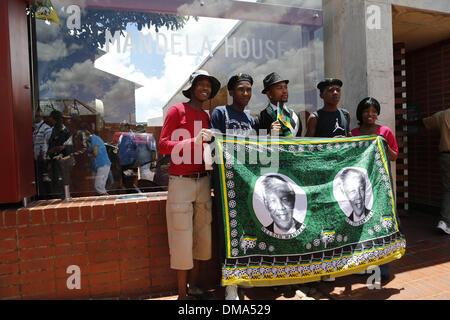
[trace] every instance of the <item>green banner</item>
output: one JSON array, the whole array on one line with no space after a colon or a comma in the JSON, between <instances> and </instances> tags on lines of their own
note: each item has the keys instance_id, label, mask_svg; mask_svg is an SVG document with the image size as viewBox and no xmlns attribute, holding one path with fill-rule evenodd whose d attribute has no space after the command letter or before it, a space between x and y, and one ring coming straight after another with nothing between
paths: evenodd
<instances>
[{"instance_id":1,"label":"green banner","mask_svg":"<svg viewBox=\"0 0 450 320\"><path fill-rule=\"evenodd\" d=\"M225 259L222 268L222 285L235 284L257 286L279 285L317 281L324 276L338 277L367 269L370 265L380 265L402 257L405 251L406 241L399 229L387 150L384 139L378 136L366 136L350 138L281 138L271 139L216 137L215 148L223 216Z\"/></svg>"}]
</instances>

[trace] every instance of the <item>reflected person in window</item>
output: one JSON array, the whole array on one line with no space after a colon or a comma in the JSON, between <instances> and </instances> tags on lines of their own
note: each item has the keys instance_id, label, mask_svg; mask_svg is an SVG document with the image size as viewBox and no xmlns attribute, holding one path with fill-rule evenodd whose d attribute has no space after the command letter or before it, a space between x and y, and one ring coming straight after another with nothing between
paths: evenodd
<instances>
[{"instance_id":1,"label":"reflected person in window","mask_svg":"<svg viewBox=\"0 0 450 320\"><path fill-rule=\"evenodd\" d=\"M49 174L49 158L47 154L49 140L52 133L52 128L47 124L43 121L40 111L35 111L35 118L33 134L34 154L35 164L37 180L38 194L41 198L46 198L50 192L51 188L50 184L51 180Z\"/></svg>"},{"instance_id":2,"label":"reflected person in window","mask_svg":"<svg viewBox=\"0 0 450 320\"><path fill-rule=\"evenodd\" d=\"M47 153L50 159L51 159L53 190L52 192L60 196L64 193L64 186L70 185L70 177L73 164L73 158L72 154L73 148L72 136L70 131L63 123L63 117L60 111L55 110L51 112L48 120L52 127L52 133L49 140L48 152Z\"/></svg>"},{"instance_id":3,"label":"reflected person in window","mask_svg":"<svg viewBox=\"0 0 450 320\"><path fill-rule=\"evenodd\" d=\"M94 134L87 130L88 132L88 155L92 161L90 166L93 171L95 176L94 183L94 188L97 195L107 195L106 184L110 170L111 162L108 156L106 148L104 143L102 139L98 136Z\"/></svg>"}]
</instances>

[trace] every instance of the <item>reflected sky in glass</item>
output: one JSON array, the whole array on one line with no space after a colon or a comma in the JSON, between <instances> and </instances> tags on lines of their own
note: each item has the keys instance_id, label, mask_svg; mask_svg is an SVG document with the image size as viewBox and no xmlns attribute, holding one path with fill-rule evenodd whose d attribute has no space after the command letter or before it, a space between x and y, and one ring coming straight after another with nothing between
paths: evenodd
<instances>
[{"instance_id":1,"label":"reflected sky in glass","mask_svg":"<svg viewBox=\"0 0 450 320\"><path fill-rule=\"evenodd\" d=\"M321 27L292 25L207 17L190 18L181 30L168 30L164 27L159 30L144 28L139 31L135 24L129 24L123 34L108 47L93 48L87 44L67 36L65 1L54 0L53 4L61 22L61 26L37 20L38 71L41 99L54 98L76 98L95 108L101 100L104 110L104 117L106 122L146 122L151 118L162 117L164 107L186 100L180 93L190 74L198 68L206 69L220 80L223 88L234 73L243 72L251 74L255 81L252 97L248 109L253 115L263 109L268 102L266 96L261 94L263 77L274 70L289 80L289 104L297 110L316 110L318 102L318 94L315 85L323 76L323 40ZM275 2L282 5L317 9L321 8L321 0L290 1ZM216 2L225 8L228 1ZM229 98L224 103L231 102Z\"/></svg>"}]
</instances>

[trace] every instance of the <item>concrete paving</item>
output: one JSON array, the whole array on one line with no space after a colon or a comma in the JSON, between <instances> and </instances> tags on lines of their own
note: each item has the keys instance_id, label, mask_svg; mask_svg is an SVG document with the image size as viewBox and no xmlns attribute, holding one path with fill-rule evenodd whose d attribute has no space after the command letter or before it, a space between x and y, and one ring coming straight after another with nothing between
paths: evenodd
<instances>
[{"instance_id":1,"label":"concrete paving","mask_svg":"<svg viewBox=\"0 0 450 320\"><path fill-rule=\"evenodd\" d=\"M391 277L386 282L382 282L378 288L372 281L367 281L371 274L361 275L352 275L338 278L333 282L317 282L292 286L288 286L257 288L239 288L240 299L247 300L450 300L450 236L436 228L438 216L422 213L414 212L406 216L401 217L401 230L405 234L407 242L406 253L401 259L391 262ZM223 300L225 295L222 287L209 290L213 300ZM151 300L177 300L177 295L168 295L168 296L156 298Z\"/></svg>"}]
</instances>

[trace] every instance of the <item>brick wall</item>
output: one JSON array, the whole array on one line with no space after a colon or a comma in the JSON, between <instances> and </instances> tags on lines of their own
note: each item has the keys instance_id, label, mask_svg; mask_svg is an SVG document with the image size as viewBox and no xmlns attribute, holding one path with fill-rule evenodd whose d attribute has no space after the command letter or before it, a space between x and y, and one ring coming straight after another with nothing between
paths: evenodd
<instances>
[{"instance_id":1,"label":"brick wall","mask_svg":"<svg viewBox=\"0 0 450 320\"><path fill-rule=\"evenodd\" d=\"M406 54L407 78L407 97L408 105L419 105L421 109L421 116L426 117L436 112L450 107L450 39ZM411 203L435 207L439 207L441 198L440 175L438 157L439 134L423 130L419 136L408 136L409 190L409 199Z\"/></svg>"},{"instance_id":2,"label":"brick wall","mask_svg":"<svg viewBox=\"0 0 450 320\"><path fill-rule=\"evenodd\" d=\"M155 296L176 291L176 274L169 266L169 252L165 216L166 192L155 194L147 194L147 198L136 200L118 200L118 196L112 196L74 199L68 203L60 200L40 201L34 202L27 208L3 210L0 214L0 299L46 299L131 298ZM213 259L207 263L202 271L202 286L214 285L218 283L217 255L213 253ZM66 273L70 265L79 266L81 271L81 289L68 290L66 283L71 274Z\"/></svg>"}]
</instances>

